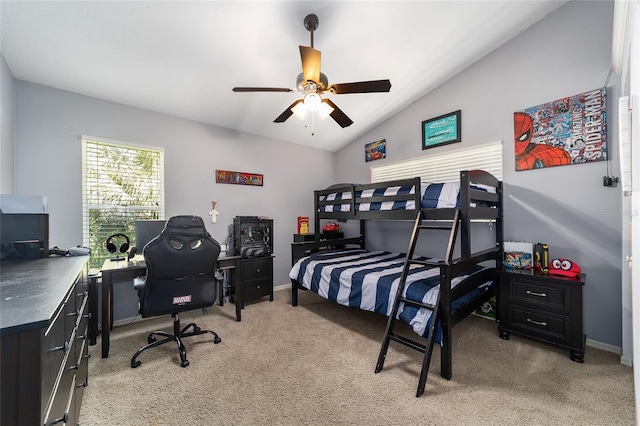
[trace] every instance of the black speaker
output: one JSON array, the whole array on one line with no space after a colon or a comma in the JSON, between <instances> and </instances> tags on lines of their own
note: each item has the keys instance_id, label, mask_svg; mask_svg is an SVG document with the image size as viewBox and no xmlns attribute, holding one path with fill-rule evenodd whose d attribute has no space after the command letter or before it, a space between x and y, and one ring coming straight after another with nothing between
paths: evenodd
<instances>
[{"instance_id":1,"label":"black speaker","mask_svg":"<svg viewBox=\"0 0 640 426\"><path fill-rule=\"evenodd\" d=\"M113 254L117 252L125 253L129 249L130 241L128 236L121 233L120 233L109 236L106 242L106 247L109 252ZM125 242L121 245L119 249L116 246L111 240L117 238L124 238Z\"/></svg>"}]
</instances>

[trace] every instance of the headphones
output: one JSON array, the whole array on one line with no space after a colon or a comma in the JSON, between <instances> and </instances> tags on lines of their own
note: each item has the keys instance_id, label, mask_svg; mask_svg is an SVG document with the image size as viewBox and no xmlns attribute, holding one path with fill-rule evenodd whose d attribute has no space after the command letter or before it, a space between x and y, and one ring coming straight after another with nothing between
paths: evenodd
<instances>
[{"instance_id":1,"label":"headphones","mask_svg":"<svg viewBox=\"0 0 640 426\"><path fill-rule=\"evenodd\" d=\"M130 243L129 237L127 235L120 233L109 236L106 242L106 246L107 250L111 253L116 253L118 250L116 246L111 240L118 237L123 237L126 241L120 246L119 250L121 253L125 253L129 249Z\"/></svg>"}]
</instances>

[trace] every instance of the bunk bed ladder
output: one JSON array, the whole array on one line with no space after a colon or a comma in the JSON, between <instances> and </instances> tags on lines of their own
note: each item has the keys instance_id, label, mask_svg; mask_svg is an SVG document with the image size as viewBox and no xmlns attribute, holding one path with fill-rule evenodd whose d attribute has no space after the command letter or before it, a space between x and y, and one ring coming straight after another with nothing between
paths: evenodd
<instances>
[{"instance_id":1,"label":"bunk bed ladder","mask_svg":"<svg viewBox=\"0 0 640 426\"><path fill-rule=\"evenodd\" d=\"M376 367L375 373L380 372L383 368L390 341L395 341L406 346L424 353L416 397L420 397L424 392L434 344L434 336L437 330L439 319L439 307L441 296L441 285L434 304L413 301L402 296L411 265L434 266L442 266L448 264L452 259L455 242L460 223L460 209L453 209L450 224L424 224L425 215L423 211L418 212L415 222L401 277L396 293L392 310L389 316L386 329ZM432 311L426 345L395 333L393 329L397 319L400 302L408 305L427 309ZM450 235L446 255L446 261L413 260L416 244L422 229L433 229L450 230Z\"/></svg>"}]
</instances>

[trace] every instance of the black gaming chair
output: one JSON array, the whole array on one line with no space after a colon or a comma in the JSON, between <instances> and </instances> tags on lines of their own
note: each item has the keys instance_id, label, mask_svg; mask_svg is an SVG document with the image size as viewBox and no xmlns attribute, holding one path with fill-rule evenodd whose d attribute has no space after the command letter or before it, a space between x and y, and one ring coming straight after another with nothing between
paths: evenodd
<instances>
[{"instance_id":1,"label":"black gaming chair","mask_svg":"<svg viewBox=\"0 0 640 426\"><path fill-rule=\"evenodd\" d=\"M179 312L208 307L215 302L217 290L215 272L217 259L220 253L220 244L207 232L202 218L197 216L176 216L169 219L163 232L145 246L143 252L147 268L147 275L145 279L136 279L133 286L138 290L140 314L143 318L167 314L171 314L174 319L173 326L173 334L156 330L148 335L148 345L141 347L131 359L131 367L136 368L142 363L136 358L146 350L172 341L176 343L180 354L181 366L186 368L189 364L182 338L209 333L213 335L215 345L222 340L214 331L200 329L194 322L180 329ZM155 335L165 337L161 340L156 340ZM187 331L191 326L194 331Z\"/></svg>"}]
</instances>

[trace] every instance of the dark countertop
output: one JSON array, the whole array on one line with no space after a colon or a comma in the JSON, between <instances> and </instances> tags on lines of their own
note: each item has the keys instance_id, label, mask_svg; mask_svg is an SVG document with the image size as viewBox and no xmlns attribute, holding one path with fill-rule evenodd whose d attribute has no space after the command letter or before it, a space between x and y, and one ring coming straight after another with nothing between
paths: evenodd
<instances>
[{"instance_id":1,"label":"dark countertop","mask_svg":"<svg viewBox=\"0 0 640 426\"><path fill-rule=\"evenodd\" d=\"M89 256L77 256L75 257L59 257L28 261L7 261L0 263L0 335L6 335L46 327L76 279L89 260Z\"/></svg>"}]
</instances>

